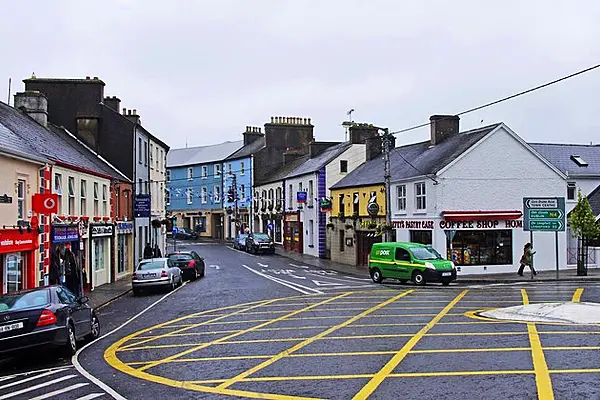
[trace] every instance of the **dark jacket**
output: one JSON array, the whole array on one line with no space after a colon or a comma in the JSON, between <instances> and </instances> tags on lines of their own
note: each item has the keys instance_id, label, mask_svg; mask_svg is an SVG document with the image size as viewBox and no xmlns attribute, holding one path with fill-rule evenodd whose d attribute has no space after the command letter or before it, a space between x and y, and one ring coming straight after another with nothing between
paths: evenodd
<instances>
[{"instance_id":1,"label":"dark jacket","mask_svg":"<svg viewBox=\"0 0 600 400\"><path fill-rule=\"evenodd\" d=\"M149 245L147 245L144 249L143 255L144 259L148 259L153 258L153 254L154 254L152 247Z\"/></svg>"}]
</instances>

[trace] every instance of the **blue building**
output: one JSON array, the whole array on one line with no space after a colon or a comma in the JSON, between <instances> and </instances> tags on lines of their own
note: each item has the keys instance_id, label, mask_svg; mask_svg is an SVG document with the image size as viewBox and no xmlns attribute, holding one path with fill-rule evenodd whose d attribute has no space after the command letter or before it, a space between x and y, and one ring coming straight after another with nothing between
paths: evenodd
<instances>
[{"instance_id":1,"label":"blue building","mask_svg":"<svg viewBox=\"0 0 600 400\"><path fill-rule=\"evenodd\" d=\"M177 217L177 226L189 228L198 231L201 236L210 237L218 239L224 238L225 217L224 196L224 174L228 172L223 169L229 166L224 164L223 160L243 146L243 140L212 145L170 150L167 155L167 209L170 215Z\"/></svg>"},{"instance_id":2,"label":"blue building","mask_svg":"<svg viewBox=\"0 0 600 400\"><path fill-rule=\"evenodd\" d=\"M225 234L227 238L233 238L238 231L244 232L246 228L250 229L250 219L252 203L253 170L251 156L242 156L238 158L227 158L223 164L223 169L225 173L223 176L223 206L225 210Z\"/></svg>"}]
</instances>

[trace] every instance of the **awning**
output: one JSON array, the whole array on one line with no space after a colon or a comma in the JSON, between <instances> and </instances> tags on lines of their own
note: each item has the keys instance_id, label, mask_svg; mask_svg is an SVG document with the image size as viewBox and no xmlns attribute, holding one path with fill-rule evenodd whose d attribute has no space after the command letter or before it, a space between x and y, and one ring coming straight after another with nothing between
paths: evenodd
<instances>
[{"instance_id":1,"label":"awning","mask_svg":"<svg viewBox=\"0 0 600 400\"><path fill-rule=\"evenodd\" d=\"M452 221L463 221L486 220L514 220L522 217L522 212L518 210L485 211L480 210L476 211L443 211L442 214L445 220Z\"/></svg>"}]
</instances>

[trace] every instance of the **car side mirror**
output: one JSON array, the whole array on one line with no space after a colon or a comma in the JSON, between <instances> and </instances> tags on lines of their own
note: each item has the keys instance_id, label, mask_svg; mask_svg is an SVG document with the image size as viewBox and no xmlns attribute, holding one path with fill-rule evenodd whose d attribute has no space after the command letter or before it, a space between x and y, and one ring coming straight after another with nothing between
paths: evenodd
<instances>
[{"instance_id":1,"label":"car side mirror","mask_svg":"<svg viewBox=\"0 0 600 400\"><path fill-rule=\"evenodd\" d=\"M85 304L89 302L89 298L86 296L82 296L77 300L79 304Z\"/></svg>"}]
</instances>

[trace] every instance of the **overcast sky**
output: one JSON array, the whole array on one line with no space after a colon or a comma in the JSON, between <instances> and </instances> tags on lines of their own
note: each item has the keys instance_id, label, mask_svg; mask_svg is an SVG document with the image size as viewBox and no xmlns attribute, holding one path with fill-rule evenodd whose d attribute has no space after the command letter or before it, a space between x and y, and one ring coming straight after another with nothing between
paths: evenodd
<instances>
[{"instance_id":1,"label":"overcast sky","mask_svg":"<svg viewBox=\"0 0 600 400\"><path fill-rule=\"evenodd\" d=\"M106 82L105 95L119 95L125 108L137 109L146 128L173 147L200 145L241 139L245 125L261 126L273 116L312 117L317 140L344 140L341 124L347 117L346 110L355 109L353 119L398 130L428 121L429 115L455 113L600 63L600 5L595 1L522 1L289 0L199 0L195 1L121 0L86 1L32 0L25 2L7 1L2 4L0 81L1 101L7 101L9 76L13 78L13 92L23 90L22 80L35 72L37 77L73 77L98 76ZM527 141L591 143L600 141L600 69L511 101L462 117L462 129L503 121ZM425 128L399 136L398 143L420 141L429 136Z\"/></svg>"}]
</instances>

